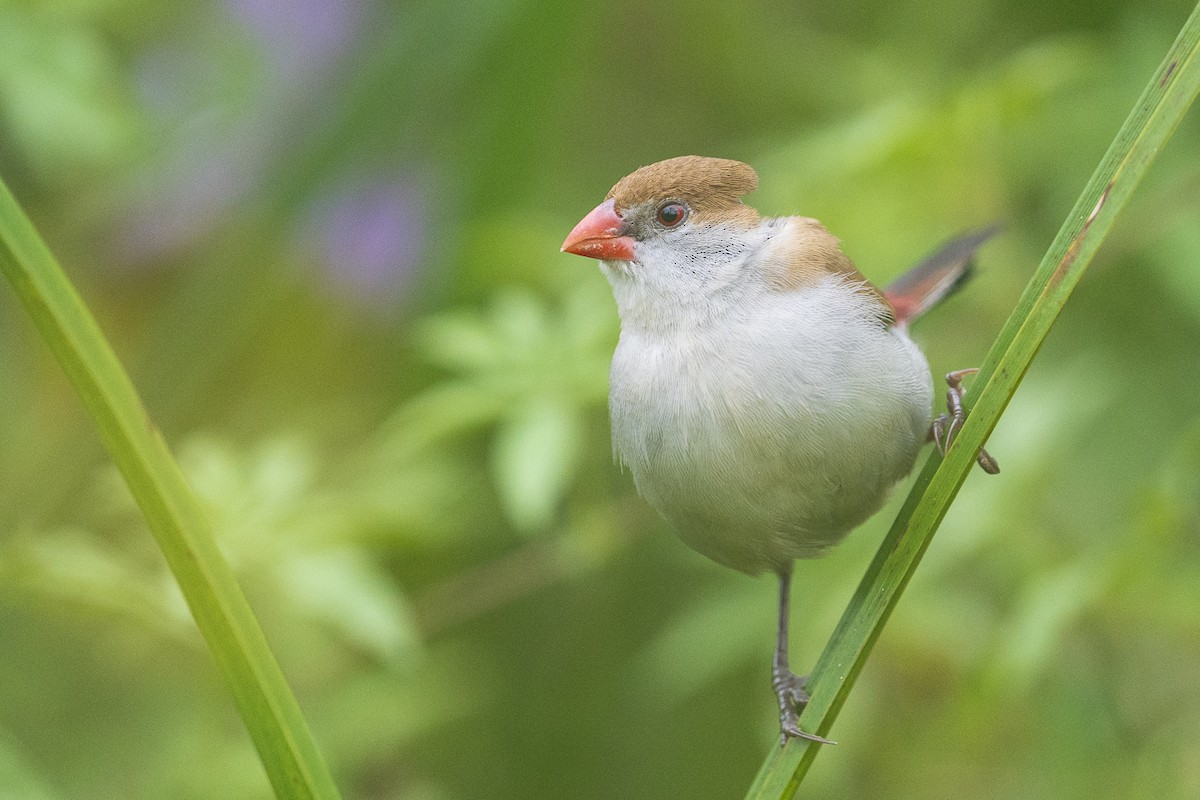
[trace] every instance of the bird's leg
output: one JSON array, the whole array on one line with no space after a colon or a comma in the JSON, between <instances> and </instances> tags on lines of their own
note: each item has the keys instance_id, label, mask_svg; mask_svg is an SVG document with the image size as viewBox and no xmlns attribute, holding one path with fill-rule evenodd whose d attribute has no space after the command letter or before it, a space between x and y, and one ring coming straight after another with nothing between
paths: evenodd
<instances>
[{"instance_id":1,"label":"bird's leg","mask_svg":"<svg viewBox=\"0 0 1200 800\"><path fill-rule=\"evenodd\" d=\"M978 368L968 368L947 373L945 379L948 386L947 395L947 413L942 413L932 421L929 437L933 440L940 452L944 455L956 437L965 419L965 414L962 403L967 391L962 384L963 377L979 372ZM1000 470L997 462L984 448L980 448L976 460L980 467L989 474L998 474Z\"/></svg>"},{"instance_id":2,"label":"bird's leg","mask_svg":"<svg viewBox=\"0 0 1200 800\"><path fill-rule=\"evenodd\" d=\"M778 699L780 716L781 746L785 745L789 738L800 738L827 744L835 744L828 739L802 731L799 726L799 716L809 701L809 695L806 689L807 677L794 674L789 668L788 657L788 628L790 584L791 576L790 569L779 572L779 613L776 648L773 662L772 684Z\"/></svg>"}]
</instances>

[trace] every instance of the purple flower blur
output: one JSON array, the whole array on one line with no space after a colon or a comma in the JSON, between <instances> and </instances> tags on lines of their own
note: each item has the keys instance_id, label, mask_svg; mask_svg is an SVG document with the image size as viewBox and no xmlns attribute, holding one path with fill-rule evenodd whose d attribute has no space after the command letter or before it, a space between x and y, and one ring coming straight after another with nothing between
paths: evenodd
<instances>
[{"instance_id":1,"label":"purple flower blur","mask_svg":"<svg viewBox=\"0 0 1200 800\"><path fill-rule=\"evenodd\" d=\"M147 263L185 247L223 223L234 206L257 189L282 141L290 140L297 110L318 104L326 85L322 79L350 49L361 32L370 0L224 0L225 26L230 19L247 33L246 43L261 55L260 70L248 76L248 96L233 104L231 86L247 76L231 77L227 66L207 51L184 46L165 46L144 55L138 69L142 100L161 117L164 126L176 132L152 174L131 195L125 224L114 240L122 261L134 264Z\"/></svg>"},{"instance_id":2,"label":"purple flower blur","mask_svg":"<svg viewBox=\"0 0 1200 800\"><path fill-rule=\"evenodd\" d=\"M276 76L283 81L292 82L306 78L312 73L321 70L347 47L358 32L364 12L365 0L225 0L230 14L241 22L260 43L272 66Z\"/></svg>"},{"instance_id":3,"label":"purple flower blur","mask_svg":"<svg viewBox=\"0 0 1200 800\"><path fill-rule=\"evenodd\" d=\"M359 301L387 303L395 300L405 286L422 253L425 240L425 209L412 181L392 177L376 179L344 187L320 200L311 217L310 235L315 235L318 252L335 289Z\"/></svg>"}]
</instances>

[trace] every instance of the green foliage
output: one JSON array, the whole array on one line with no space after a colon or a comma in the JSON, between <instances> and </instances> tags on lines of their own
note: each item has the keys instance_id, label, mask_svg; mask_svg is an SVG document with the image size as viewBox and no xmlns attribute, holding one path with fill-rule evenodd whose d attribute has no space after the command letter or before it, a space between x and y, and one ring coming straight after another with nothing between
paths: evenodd
<instances>
[{"instance_id":1,"label":"green foliage","mask_svg":"<svg viewBox=\"0 0 1200 800\"><path fill-rule=\"evenodd\" d=\"M510 521L519 530L536 533L549 527L582 459L588 415L593 415L607 397L607 364L615 339L612 315L606 307L603 286L593 283L572 287L555 310L548 309L533 293L519 289L502 290L485 314L461 312L426 319L417 335L427 360L456 374L456 378L401 409L393 423L397 436L428 442L475 427L495 427L490 457L499 498Z\"/></svg>"},{"instance_id":2,"label":"green foliage","mask_svg":"<svg viewBox=\"0 0 1200 800\"><path fill-rule=\"evenodd\" d=\"M980 363L1082 185L1192 4L883 1L867 5L708 4L688 10L628 3L305 3L264 23L266 3L16 2L0 3L0 171L81 289L186 473L347 797L737 797L776 738L769 682L773 587L711 566L676 541L612 463L604 403L607 360L618 322L602 277L557 249L564 235L621 174L655 159L689 152L743 158L760 169L759 209L823 218L867 275L884 282L956 231L999 220L1008 227L983 253L978 278L915 330L937 373ZM1200 657L1200 500L1197 384L1200 128L1186 121L1113 231L989 441L1005 472L966 482L841 712L837 746L813 764L806 797L1195 797L1200 708L1191 685ZM21 797L268 797L271 789L162 561L72 395L7 292L0 295L0 794ZM826 559L797 566L792 650L797 666L815 662L904 493ZM62 39L94 48L85 81L53 65ZM37 67L55 91L11 89Z\"/></svg>"},{"instance_id":3,"label":"green foliage","mask_svg":"<svg viewBox=\"0 0 1200 800\"><path fill-rule=\"evenodd\" d=\"M10 3L0 9L0 96L4 97L5 139L25 158L24 166L41 180L61 182L71 175L128 157L139 132L140 117L123 81L117 54L107 47L99 32L71 14L66 21L54 13L35 13Z\"/></svg>"}]
</instances>

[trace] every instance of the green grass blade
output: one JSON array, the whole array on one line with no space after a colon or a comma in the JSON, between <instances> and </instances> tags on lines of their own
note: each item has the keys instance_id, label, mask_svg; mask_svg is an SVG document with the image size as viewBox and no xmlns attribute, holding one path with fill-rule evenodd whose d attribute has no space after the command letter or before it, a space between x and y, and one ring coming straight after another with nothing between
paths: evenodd
<instances>
[{"instance_id":1,"label":"green grass blade","mask_svg":"<svg viewBox=\"0 0 1200 800\"><path fill-rule=\"evenodd\" d=\"M74 288L5 185L0 180L0 266L83 401L147 521L189 605L196 623L229 685L278 798L337 798L337 788L319 755L296 702L229 567L215 544L211 527L173 458L148 416L130 380Z\"/></svg>"},{"instance_id":2,"label":"green grass blade","mask_svg":"<svg viewBox=\"0 0 1200 800\"><path fill-rule=\"evenodd\" d=\"M932 536L974 462L974 454L990 434L1086 267L1162 146L1166 143L1200 91L1200 9L1198 5L1121 129L1069 215L989 353L968 397L969 417L943 462L935 453L920 474L901 511L867 571L811 676L812 700L801 719L804 729L827 735L871 649L920 560ZM746 795L749 800L793 798L821 746L806 741L792 741L784 748L772 749Z\"/></svg>"}]
</instances>

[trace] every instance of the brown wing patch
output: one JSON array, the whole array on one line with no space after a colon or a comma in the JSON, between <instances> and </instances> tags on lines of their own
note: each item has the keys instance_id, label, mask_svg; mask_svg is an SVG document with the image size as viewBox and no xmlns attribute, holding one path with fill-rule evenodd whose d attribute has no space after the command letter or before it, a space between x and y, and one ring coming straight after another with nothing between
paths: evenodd
<instances>
[{"instance_id":1,"label":"brown wing patch","mask_svg":"<svg viewBox=\"0 0 1200 800\"><path fill-rule=\"evenodd\" d=\"M629 208L648 202L669 199L683 200L691 207L699 219L737 219L758 221L757 212L741 203L740 197L757 188L757 174L748 164L732 160L695 156L682 156L658 162L641 168L622 179L609 192L608 197L614 199L617 210Z\"/></svg>"},{"instance_id":2,"label":"brown wing patch","mask_svg":"<svg viewBox=\"0 0 1200 800\"><path fill-rule=\"evenodd\" d=\"M877 302L880 318L890 325L895 319L893 308L882 291L863 276L840 248L840 241L818 221L812 218L792 217L787 226L779 235L779 241L774 245L768 277L779 291L790 291L812 285L831 274L844 277L849 283L861 285L864 295Z\"/></svg>"}]
</instances>

